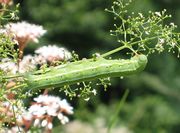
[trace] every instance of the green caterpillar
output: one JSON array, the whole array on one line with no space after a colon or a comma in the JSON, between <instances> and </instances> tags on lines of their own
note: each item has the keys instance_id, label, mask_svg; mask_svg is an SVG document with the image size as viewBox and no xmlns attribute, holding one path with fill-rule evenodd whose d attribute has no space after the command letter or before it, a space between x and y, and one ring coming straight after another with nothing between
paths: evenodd
<instances>
[{"instance_id":1,"label":"green caterpillar","mask_svg":"<svg viewBox=\"0 0 180 133\"><path fill-rule=\"evenodd\" d=\"M37 74L27 74L23 76L25 80L27 85L27 89L33 89L31 90L38 89L43 89L51 87L59 87L64 85L68 85L84 81L94 80L95 79L109 77L116 77L125 76L137 73L143 70L145 67L147 63L147 57L144 55L136 55L130 59L124 60L108 60L101 57L97 57L94 61L94 59L88 59L70 63L65 64L51 69L45 73Z\"/></svg>"}]
</instances>

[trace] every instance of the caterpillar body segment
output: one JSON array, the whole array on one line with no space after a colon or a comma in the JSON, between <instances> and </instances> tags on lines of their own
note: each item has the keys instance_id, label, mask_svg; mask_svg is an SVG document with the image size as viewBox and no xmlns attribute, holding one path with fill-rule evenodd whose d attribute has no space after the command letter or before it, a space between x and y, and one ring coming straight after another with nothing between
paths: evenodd
<instances>
[{"instance_id":1,"label":"caterpillar body segment","mask_svg":"<svg viewBox=\"0 0 180 133\"><path fill-rule=\"evenodd\" d=\"M124 60L110 60L99 57L95 60L91 59L88 59L75 62L69 63L50 69L48 72L40 74L28 74L23 76L26 80L27 85L27 89L33 89L31 90L39 89L43 89L51 87L60 87L65 85L69 85L80 82L85 81L93 80L95 79L109 77L117 77L130 75L135 74L143 70L145 67L147 63L147 57L144 55L136 55L130 59Z\"/></svg>"}]
</instances>

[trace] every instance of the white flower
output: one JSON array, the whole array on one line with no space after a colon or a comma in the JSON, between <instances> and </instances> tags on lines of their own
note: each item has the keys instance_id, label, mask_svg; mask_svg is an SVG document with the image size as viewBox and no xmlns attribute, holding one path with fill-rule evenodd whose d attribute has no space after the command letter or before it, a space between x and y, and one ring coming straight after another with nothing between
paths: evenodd
<instances>
[{"instance_id":1,"label":"white flower","mask_svg":"<svg viewBox=\"0 0 180 133\"><path fill-rule=\"evenodd\" d=\"M34 122L34 126L38 126L40 123L40 119L35 119Z\"/></svg>"},{"instance_id":2,"label":"white flower","mask_svg":"<svg viewBox=\"0 0 180 133\"><path fill-rule=\"evenodd\" d=\"M58 114L56 113L59 109L60 105L58 103L60 102L60 98L46 95L41 95L36 98L33 99L37 102L37 103L42 105L44 108L46 113L51 116L55 116Z\"/></svg>"},{"instance_id":3,"label":"white flower","mask_svg":"<svg viewBox=\"0 0 180 133\"><path fill-rule=\"evenodd\" d=\"M159 37L159 42L160 44L164 44L165 42L165 40L160 38Z\"/></svg>"},{"instance_id":4,"label":"white flower","mask_svg":"<svg viewBox=\"0 0 180 133\"><path fill-rule=\"evenodd\" d=\"M60 98L58 97L46 95L40 95L36 98L34 98L34 101L38 102L36 103L41 103L48 104L52 102L59 102L60 100Z\"/></svg>"},{"instance_id":5,"label":"white flower","mask_svg":"<svg viewBox=\"0 0 180 133\"><path fill-rule=\"evenodd\" d=\"M46 112L46 108L42 107L41 105L35 104L31 106L30 107L28 110L30 114L31 112L31 114L36 116L39 117L43 116Z\"/></svg>"},{"instance_id":6,"label":"white flower","mask_svg":"<svg viewBox=\"0 0 180 133\"><path fill-rule=\"evenodd\" d=\"M18 68L15 62L14 62L7 58L3 59L2 59L0 66L0 69L4 71L5 73L10 74L16 74L18 70Z\"/></svg>"},{"instance_id":7,"label":"white flower","mask_svg":"<svg viewBox=\"0 0 180 133\"><path fill-rule=\"evenodd\" d=\"M142 13L138 13L141 18L143 18L143 14Z\"/></svg>"},{"instance_id":8,"label":"white flower","mask_svg":"<svg viewBox=\"0 0 180 133\"><path fill-rule=\"evenodd\" d=\"M40 65L47 64L47 61L44 57L36 55L35 54L34 59L37 65L38 64Z\"/></svg>"},{"instance_id":9,"label":"white flower","mask_svg":"<svg viewBox=\"0 0 180 133\"><path fill-rule=\"evenodd\" d=\"M175 25L172 21L170 24L173 28Z\"/></svg>"},{"instance_id":10,"label":"white flower","mask_svg":"<svg viewBox=\"0 0 180 133\"><path fill-rule=\"evenodd\" d=\"M95 96L97 93L98 92L94 89L93 88L92 92Z\"/></svg>"},{"instance_id":11,"label":"white flower","mask_svg":"<svg viewBox=\"0 0 180 133\"><path fill-rule=\"evenodd\" d=\"M45 46L41 47L34 52L49 62L60 61L67 60L71 58L71 53L69 52L64 48L60 48L55 45L47 45L49 46Z\"/></svg>"},{"instance_id":12,"label":"white flower","mask_svg":"<svg viewBox=\"0 0 180 133\"><path fill-rule=\"evenodd\" d=\"M69 105L67 101L64 99L62 100L61 100L59 104L60 104L60 108L66 112L64 113L73 114L73 107Z\"/></svg>"},{"instance_id":13,"label":"white flower","mask_svg":"<svg viewBox=\"0 0 180 133\"><path fill-rule=\"evenodd\" d=\"M65 99L62 100L58 97L51 96L45 95L40 95L36 98L33 99L39 104L45 105L43 106L46 107L46 113L48 113L50 115L55 116L57 111L60 110L61 110L66 113L68 114L72 114L73 112L73 107L71 107Z\"/></svg>"},{"instance_id":14,"label":"white flower","mask_svg":"<svg viewBox=\"0 0 180 133\"><path fill-rule=\"evenodd\" d=\"M36 67L36 63L33 56L29 55L26 56L25 55L19 64L19 72L22 73L34 70Z\"/></svg>"},{"instance_id":15,"label":"white flower","mask_svg":"<svg viewBox=\"0 0 180 133\"><path fill-rule=\"evenodd\" d=\"M46 113L51 116L55 116L59 115L56 113L60 111L61 112L63 112L69 114L73 114L73 107L70 106L68 102L64 99L62 100L58 97L51 96L47 95L40 95L36 98L33 99L39 104L37 105L40 105L44 107Z\"/></svg>"},{"instance_id":16,"label":"white flower","mask_svg":"<svg viewBox=\"0 0 180 133\"><path fill-rule=\"evenodd\" d=\"M8 34L6 29L0 29L0 34L4 34L7 35Z\"/></svg>"},{"instance_id":17,"label":"white flower","mask_svg":"<svg viewBox=\"0 0 180 133\"><path fill-rule=\"evenodd\" d=\"M34 98L34 102L35 100L38 104L39 103L46 101L47 95L40 95L36 98Z\"/></svg>"},{"instance_id":18,"label":"white flower","mask_svg":"<svg viewBox=\"0 0 180 133\"><path fill-rule=\"evenodd\" d=\"M11 31L13 33L19 38L27 38L28 36L28 39L34 41L34 42L38 42L38 38L46 33L46 29L45 31L42 26L37 25L28 23L24 21L22 22L14 23L10 23L5 26L7 30Z\"/></svg>"},{"instance_id":19,"label":"white flower","mask_svg":"<svg viewBox=\"0 0 180 133\"><path fill-rule=\"evenodd\" d=\"M14 34L17 41L18 41L19 45L24 45L22 46L26 45L27 42L32 41L38 43L38 38L39 38L46 33L46 29L45 31L42 26L37 25L28 23L23 21L24 22L10 23L5 26L5 27L10 33Z\"/></svg>"},{"instance_id":20,"label":"white flower","mask_svg":"<svg viewBox=\"0 0 180 133\"><path fill-rule=\"evenodd\" d=\"M51 130L53 127L53 125L50 121L47 126L47 128Z\"/></svg>"},{"instance_id":21,"label":"white flower","mask_svg":"<svg viewBox=\"0 0 180 133\"><path fill-rule=\"evenodd\" d=\"M62 120L61 118L61 122L63 125L69 122L69 121L68 117L64 116Z\"/></svg>"},{"instance_id":22,"label":"white flower","mask_svg":"<svg viewBox=\"0 0 180 133\"><path fill-rule=\"evenodd\" d=\"M48 124L47 120L46 119L42 121L41 126L44 127Z\"/></svg>"},{"instance_id":23,"label":"white flower","mask_svg":"<svg viewBox=\"0 0 180 133\"><path fill-rule=\"evenodd\" d=\"M63 114L61 113L60 114L59 112L58 117L60 120L63 118Z\"/></svg>"},{"instance_id":24,"label":"white flower","mask_svg":"<svg viewBox=\"0 0 180 133\"><path fill-rule=\"evenodd\" d=\"M159 12L155 12L156 15L160 17L161 17L161 13Z\"/></svg>"},{"instance_id":25,"label":"white flower","mask_svg":"<svg viewBox=\"0 0 180 133\"><path fill-rule=\"evenodd\" d=\"M62 124L65 124L69 122L69 121L68 117L65 116L61 113L58 114L58 119L60 120Z\"/></svg>"},{"instance_id":26,"label":"white flower","mask_svg":"<svg viewBox=\"0 0 180 133\"><path fill-rule=\"evenodd\" d=\"M25 111L22 115L23 119L28 120L26 121L30 121L32 118L33 117L32 114L26 111L26 113Z\"/></svg>"},{"instance_id":27,"label":"white flower","mask_svg":"<svg viewBox=\"0 0 180 133\"><path fill-rule=\"evenodd\" d=\"M66 100L62 100L58 97L46 95L39 95L38 97L34 98L35 103L28 109L28 113L32 115L32 119L33 123L31 123L35 126L39 126L46 127L48 129L52 129L53 125L51 120L55 117L58 117L62 124L65 124L70 121L69 120L67 116L65 116L65 113L70 114L74 113L73 112L73 107L72 107L68 104Z\"/></svg>"}]
</instances>

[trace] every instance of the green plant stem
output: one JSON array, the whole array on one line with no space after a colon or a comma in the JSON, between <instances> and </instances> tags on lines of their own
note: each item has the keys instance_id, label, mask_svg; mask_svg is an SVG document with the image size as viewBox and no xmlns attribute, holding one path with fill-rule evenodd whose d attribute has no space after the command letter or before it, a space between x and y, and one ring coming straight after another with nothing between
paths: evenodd
<instances>
[{"instance_id":1,"label":"green plant stem","mask_svg":"<svg viewBox=\"0 0 180 133\"><path fill-rule=\"evenodd\" d=\"M127 89L124 94L118 105L118 106L114 114L111 119L109 124L107 133L111 133L111 130L116 123L118 119L118 115L120 112L122 108L122 107L124 104L126 100L129 93L129 90Z\"/></svg>"},{"instance_id":2,"label":"green plant stem","mask_svg":"<svg viewBox=\"0 0 180 133\"><path fill-rule=\"evenodd\" d=\"M120 51L126 48L130 49L131 50L132 50L132 46L141 42L143 42L141 43L145 42L156 39L157 38L161 36L156 36L142 40L138 40L140 41L133 42L129 44L127 43L123 43L123 46L121 46L106 53L101 55L101 57L106 57L110 55Z\"/></svg>"},{"instance_id":3,"label":"green plant stem","mask_svg":"<svg viewBox=\"0 0 180 133\"><path fill-rule=\"evenodd\" d=\"M141 40L134 42L130 43L131 47L132 46L136 44L141 42L145 42L153 40L159 37L162 37L160 36L155 36L150 38L149 38L142 40Z\"/></svg>"},{"instance_id":4,"label":"green plant stem","mask_svg":"<svg viewBox=\"0 0 180 133\"><path fill-rule=\"evenodd\" d=\"M16 75L4 76L3 75L2 79L11 79L21 77L23 76L20 74L14 74Z\"/></svg>"},{"instance_id":5,"label":"green plant stem","mask_svg":"<svg viewBox=\"0 0 180 133\"><path fill-rule=\"evenodd\" d=\"M125 45L120 47L119 47L106 53L101 55L101 57L106 57L117 52L122 50L126 48L129 48Z\"/></svg>"}]
</instances>

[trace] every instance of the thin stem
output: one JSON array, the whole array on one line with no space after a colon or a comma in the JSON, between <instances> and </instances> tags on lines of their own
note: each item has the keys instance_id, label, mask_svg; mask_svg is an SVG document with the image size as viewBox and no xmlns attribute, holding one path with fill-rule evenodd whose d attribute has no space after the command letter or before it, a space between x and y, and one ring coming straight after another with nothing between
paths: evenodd
<instances>
[{"instance_id":1,"label":"thin stem","mask_svg":"<svg viewBox=\"0 0 180 133\"><path fill-rule=\"evenodd\" d=\"M145 42L156 39L157 38L161 36L155 36L153 37L142 40L137 41L130 44L132 46L136 44L141 42Z\"/></svg>"},{"instance_id":2,"label":"thin stem","mask_svg":"<svg viewBox=\"0 0 180 133\"><path fill-rule=\"evenodd\" d=\"M125 45L122 46L117 48L106 53L101 55L101 57L106 57L117 52L122 50L126 48L129 48Z\"/></svg>"},{"instance_id":3,"label":"thin stem","mask_svg":"<svg viewBox=\"0 0 180 133\"><path fill-rule=\"evenodd\" d=\"M6 99L10 104L11 107L12 105L12 110L14 119L15 121L14 120L15 124L16 126L17 124L18 130L20 133L21 131L19 125L17 123L16 119L16 115L14 107L15 106L13 102L11 102L8 98L4 97L2 98Z\"/></svg>"},{"instance_id":4,"label":"thin stem","mask_svg":"<svg viewBox=\"0 0 180 133\"><path fill-rule=\"evenodd\" d=\"M17 123L16 119L16 115L14 107L14 105L12 105L13 116L15 120L15 125L17 125L18 131L19 132L21 132L19 125Z\"/></svg>"},{"instance_id":5,"label":"thin stem","mask_svg":"<svg viewBox=\"0 0 180 133\"><path fill-rule=\"evenodd\" d=\"M25 83L21 83L23 84L17 85L11 88L11 91L14 90L25 87L27 87L27 84Z\"/></svg>"},{"instance_id":6,"label":"thin stem","mask_svg":"<svg viewBox=\"0 0 180 133\"><path fill-rule=\"evenodd\" d=\"M122 98L117 106L117 108L114 113L114 114L111 119L108 127L107 133L111 133L111 130L116 123L118 119L118 115L120 112L123 106L124 105L129 93L129 90L127 89L124 94Z\"/></svg>"},{"instance_id":7,"label":"thin stem","mask_svg":"<svg viewBox=\"0 0 180 133\"><path fill-rule=\"evenodd\" d=\"M4 76L3 75L2 79L10 79L20 77L21 77L23 76L19 74L19 76L17 73L16 75Z\"/></svg>"},{"instance_id":8,"label":"thin stem","mask_svg":"<svg viewBox=\"0 0 180 133\"><path fill-rule=\"evenodd\" d=\"M156 39L157 37L161 37L159 36L155 36L153 37L142 40L138 40L140 41L133 42L127 45L126 43L123 43L124 45L110 51L106 53L101 55L101 57L106 57L110 55L120 51L126 48L130 49L131 50L133 49L130 47L141 42L145 42ZM136 52L135 51L135 53L136 53Z\"/></svg>"},{"instance_id":9,"label":"thin stem","mask_svg":"<svg viewBox=\"0 0 180 133\"><path fill-rule=\"evenodd\" d=\"M125 25L124 23L126 22L122 19L122 25L124 32L124 41L127 42L127 35Z\"/></svg>"}]
</instances>

